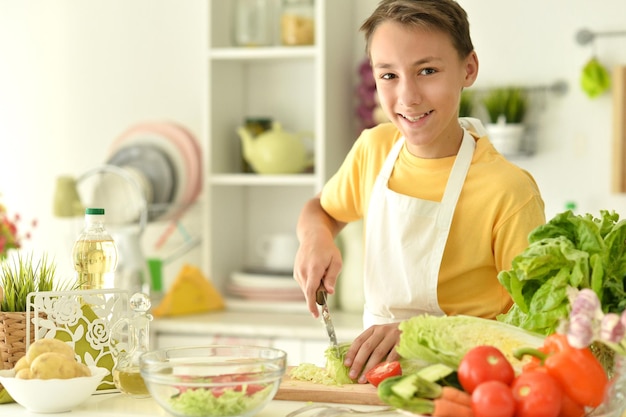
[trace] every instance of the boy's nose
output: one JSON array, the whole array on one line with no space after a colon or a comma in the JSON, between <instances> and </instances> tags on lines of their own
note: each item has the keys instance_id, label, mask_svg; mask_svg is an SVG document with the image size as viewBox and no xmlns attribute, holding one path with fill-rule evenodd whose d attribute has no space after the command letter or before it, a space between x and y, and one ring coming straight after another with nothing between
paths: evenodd
<instances>
[{"instance_id":1,"label":"boy's nose","mask_svg":"<svg viewBox=\"0 0 626 417\"><path fill-rule=\"evenodd\" d=\"M399 101L404 105L408 107L421 103L422 97L421 89L418 82L413 78L407 78L405 77L402 82L398 84L398 93Z\"/></svg>"}]
</instances>

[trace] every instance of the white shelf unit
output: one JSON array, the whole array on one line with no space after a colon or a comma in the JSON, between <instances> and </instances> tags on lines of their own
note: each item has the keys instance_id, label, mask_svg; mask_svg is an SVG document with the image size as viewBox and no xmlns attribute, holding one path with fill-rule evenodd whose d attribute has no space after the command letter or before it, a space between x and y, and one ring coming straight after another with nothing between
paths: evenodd
<instances>
[{"instance_id":1,"label":"white shelf unit","mask_svg":"<svg viewBox=\"0 0 626 417\"><path fill-rule=\"evenodd\" d=\"M204 191L207 197L203 226L203 266L217 287L223 291L232 271L259 266L261 261L256 252L257 243L262 236L273 233L295 233L297 218L304 203L318 192L326 181L338 167L354 140L353 119L353 94L356 71L352 64L353 14L353 0L315 0L316 45L295 47L275 46L254 48L236 47L231 42L233 1L208 0L207 73L204 140L206 178ZM312 172L292 175L265 175L242 173L240 144L236 129L244 123L246 117L268 117L281 123L284 129L291 132L312 131L315 135L315 164Z\"/></svg>"}]
</instances>

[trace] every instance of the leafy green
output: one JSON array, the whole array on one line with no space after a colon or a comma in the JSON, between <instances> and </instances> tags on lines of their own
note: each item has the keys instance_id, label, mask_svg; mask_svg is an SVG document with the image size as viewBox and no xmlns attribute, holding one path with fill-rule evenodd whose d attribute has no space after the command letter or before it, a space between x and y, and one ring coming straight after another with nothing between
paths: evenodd
<instances>
[{"instance_id":1,"label":"leafy green","mask_svg":"<svg viewBox=\"0 0 626 417\"><path fill-rule=\"evenodd\" d=\"M268 384L265 388L252 394L248 394L245 389L237 390L230 388L217 393L209 389L198 388L186 391L176 395L169 399L170 407L177 413L181 415L202 417L213 416L239 416L250 412L264 403L273 390L273 384Z\"/></svg>"},{"instance_id":2,"label":"leafy green","mask_svg":"<svg viewBox=\"0 0 626 417\"><path fill-rule=\"evenodd\" d=\"M325 353L326 361L326 366L325 368L328 375L334 378L338 385L351 384L355 382L348 375L350 368L344 365L345 357L352 343L341 343L339 346L339 356L337 356L335 348L332 346L326 349Z\"/></svg>"},{"instance_id":3,"label":"leafy green","mask_svg":"<svg viewBox=\"0 0 626 417\"><path fill-rule=\"evenodd\" d=\"M558 214L546 224L538 227L529 234L529 245L526 250L513 259L511 270L500 272L498 279L511 295L514 305L510 311L497 317L499 321L517 326L541 334L549 334L555 332L561 320L567 318L570 309L567 294L568 287L593 289L600 299L605 313L612 312L620 313L626 306L626 292L624 286L624 278L626 274L626 221L619 221L619 215L613 211L600 210L600 217L596 218L590 214L576 215L569 210Z\"/></svg>"},{"instance_id":4,"label":"leafy green","mask_svg":"<svg viewBox=\"0 0 626 417\"><path fill-rule=\"evenodd\" d=\"M349 368L344 365L345 356L352 343L341 343L339 346L339 356L337 356L334 346L329 346L324 353L326 360L325 368L321 368L313 364L303 363L292 369L289 374L294 379L314 382L315 383L327 385L335 385L352 384L356 381L349 378Z\"/></svg>"},{"instance_id":5,"label":"leafy green","mask_svg":"<svg viewBox=\"0 0 626 417\"><path fill-rule=\"evenodd\" d=\"M486 344L498 347L511 362L514 367L520 367L520 362L512 356L515 349L526 346L537 347L542 346L544 337L510 325L492 320L470 316L443 316L419 315L400 323L399 327L402 332L396 350L401 357L401 362L408 360L418 360L429 364L440 363L456 369L465 353L473 347Z\"/></svg>"}]
</instances>

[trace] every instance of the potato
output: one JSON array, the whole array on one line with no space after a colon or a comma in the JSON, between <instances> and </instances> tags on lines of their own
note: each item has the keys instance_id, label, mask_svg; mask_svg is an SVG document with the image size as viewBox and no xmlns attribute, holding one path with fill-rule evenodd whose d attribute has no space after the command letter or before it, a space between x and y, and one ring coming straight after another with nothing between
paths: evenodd
<instances>
[{"instance_id":1,"label":"potato","mask_svg":"<svg viewBox=\"0 0 626 417\"><path fill-rule=\"evenodd\" d=\"M30 364L26 355L22 357L15 363L14 368L14 370L17 374L20 370L24 369L28 369L30 366Z\"/></svg>"},{"instance_id":2,"label":"potato","mask_svg":"<svg viewBox=\"0 0 626 417\"><path fill-rule=\"evenodd\" d=\"M16 373L15 377L21 379L32 379L32 375L30 369L31 368L22 368Z\"/></svg>"},{"instance_id":3,"label":"potato","mask_svg":"<svg viewBox=\"0 0 626 417\"><path fill-rule=\"evenodd\" d=\"M75 364L75 377L91 376L91 371L88 366L82 363L78 362L74 362Z\"/></svg>"},{"instance_id":4,"label":"potato","mask_svg":"<svg viewBox=\"0 0 626 417\"><path fill-rule=\"evenodd\" d=\"M61 340L55 339L39 339L30 345L26 354L27 360L31 365L38 356L47 352L55 352L63 355L70 359L75 360L75 353L71 346Z\"/></svg>"},{"instance_id":5,"label":"potato","mask_svg":"<svg viewBox=\"0 0 626 417\"><path fill-rule=\"evenodd\" d=\"M32 362L30 368L32 374L32 378L41 379L69 379L77 376L76 372L77 372L76 362L73 358L69 359L66 355L56 352L45 352L38 355Z\"/></svg>"}]
</instances>

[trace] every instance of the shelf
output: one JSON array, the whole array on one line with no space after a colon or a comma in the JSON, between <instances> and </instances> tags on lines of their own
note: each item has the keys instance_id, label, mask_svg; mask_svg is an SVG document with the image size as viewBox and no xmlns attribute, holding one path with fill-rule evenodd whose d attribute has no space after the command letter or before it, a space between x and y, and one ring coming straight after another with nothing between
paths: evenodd
<instances>
[{"instance_id":1,"label":"shelf","mask_svg":"<svg viewBox=\"0 0 626 417\"><path fill-rule=\"evenodd\" d=\"M244 48L245 47L223 48L216 48L208 51L208 57L213 60L236 61L259 60L265 60L288 59L290 60L306 58L314 58L318 50L315 46L297 47L286 47L276 46L274 47Z\"/></svg>"},{"instance_id":2,"label":"shelf","mask_svg":"<svg viewBox=\"0 0 626 417\"><path fill-rule=\"evenodd\" d=\"M351 123L353 116L351 89L345 86L353 70L351 38L346 36L346 25L353 15L353 1L315 1L316 45L307 46L237 47L232 42L233 2L221 0L208 0L208 34L203 57L207 79L204 101L204 147L206 151L205 193L207 201L203 226L203 248L206 258L203 266L219 290L224 290L231 274L250 265L260 265L263 260L257 249L259 238L278 233L294 233L302 207L315 196L340 165L354 141ZM249 117L267 117L280 123L289 132L310 132L314 133L313 172L277 175L243 173L241 143L236 129ZM242 305L251 300L242 300Z\"/></svg>"},{"instance_id":3,"label":"shelf","mask_svg":"<svg viewBox=\"0 0 626 417\"><path fill-rule=\"evenodd\" d=\"M314 174L264 175L256 174L214 174L208 179L212 185L237 186L261 186L265 185L268 186L285 185L289 186L296 185L316 185L316 179Z\"/></svg>"}]
</instances>

